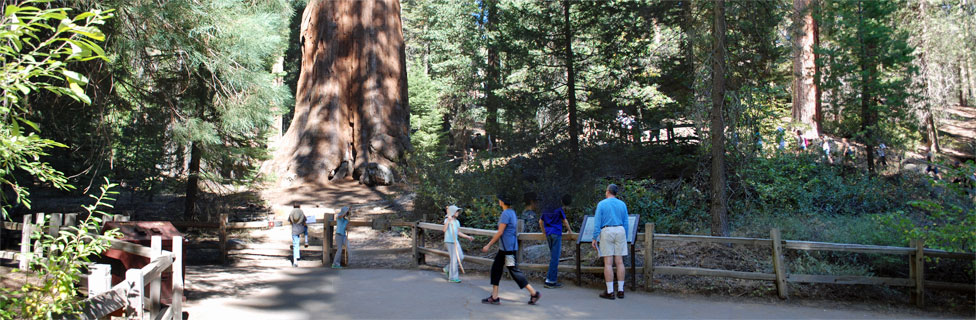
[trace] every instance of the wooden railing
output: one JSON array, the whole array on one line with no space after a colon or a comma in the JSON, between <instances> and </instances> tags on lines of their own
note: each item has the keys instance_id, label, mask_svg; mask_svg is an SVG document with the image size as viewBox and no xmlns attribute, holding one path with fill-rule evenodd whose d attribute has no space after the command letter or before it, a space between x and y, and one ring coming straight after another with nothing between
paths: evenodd
<instances>
[{"instance_id":1,"label":"wooden railing","mask_svg":"<svg viewBox=\"0 0 976 320\"><path fill-rule=\"evenodd\" d=\"M124 282L111 286L111 273L110 265L100 264L87 264L90 273L87 277L89 298L84 301L81 319L101 319L116 311L124 308L127 318L149 319L158 320L182 319L183 267L182 245L184 240L181 236L172 237L172 252L162 250L162 240L160 236L151 236L151 248L97 234L89 234L93 237L103 239L110 243L110 248L151 259L149 264L142 268L126 270ZM31 232L40 231L55 235L59 232L77 224L77 214L56 214L25 215L23 223L3 222L0 226L0 232L9 231L21 232L21 248L20 252L8 251L0 251L0 258L15 260L19 260L19 269L28 271L30 259L42 259L46 253L42 251L41 245L30 238ZM161 286L163 273L172 273L172 301L170 306L161 310ZM126 216L113 216L113 221L128 221ZM150 289L145 289L148 283Z\"/></svg>"},{"instance_id":2,"label":"wooden railing","mask_svg":"<svg viewBox=\"0 0 976 320\"><path fill-rule=\"evenodd\" d=\"M142 268L126 270L125 280L108 288L111 282L110 265L97 265L89 277L89 298L85 300L82 319L100 319L118 310L123 309L127 318L162 320L182 319L182 309L184 277L183 272L182 237L176 236L172 238L172 251L162 251L162 240L160 236L152 236L150 248L113 239L112 248L151 259L148 265ZM162 282L163 274L168 272L172 274L171 304L163 310L161 304Z\"/></svg>"},{"instance_id":3,"label":"wooden railing","mask_svg":"<svg viewBox=\"0 0 976 320\"><path fill-rule=\"evenodd\" d=\"M976 253L962 253L924 248L924 240L913 240L910 247L901 247L786 240L781 239L778 228L770 230L770 239L734 237L719 237L694 235L654 234L654 223L645 224L646 233L637 233L636 243L643 243L644 262L642 267L631 266L643 279L645 289L651 290L654 275L710 276L752 280L774 281L779 298L788 298L788 283L816 283L881 285L907 287L911 288L910 295L912 302L919 306L924 306L924 290L929 289L940 289L972 292L976 290L976 283L956 283L924 280L925 257L971 260L976 259ZM770 248L770 256L774 273L736 271L704 268L655 265L652 253L656 244L662 242L704 242L756 246ZM872 277L866 276L790 274L784 259L784 250L825 251L901 255L909 256L909 278ZM424 236L425 230L443 231L443 224L418 222L413 227L413 261L416 266L425 263L425 254L448 255L447 251L426 247ZM573 271L585 273L603 274L603 267L581 267L559 264L559 271ZM545 241L544 233L519 233L519 262L522 256L523 241ZM460 231L470 235L493 236L496 231L461 227ZM483 264L492 264L492 259L465 254L465 261ZM525 270L548 271L548 264L520 264L520 268ZM578 234L563 234L563 242L576 242ZM576 259L578 265L580 257L578 253Z\"/></svg>"}]
</instances>

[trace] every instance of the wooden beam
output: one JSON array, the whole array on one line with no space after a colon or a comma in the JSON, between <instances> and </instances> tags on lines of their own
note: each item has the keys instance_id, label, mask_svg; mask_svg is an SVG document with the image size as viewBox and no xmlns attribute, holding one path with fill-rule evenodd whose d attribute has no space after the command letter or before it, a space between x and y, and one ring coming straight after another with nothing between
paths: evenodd
<instances>
[{"instance_id":1,"label":"wooden beam","mask_svg":"<svg viewBox=\"0 0 976 320\"><path fill-rule=\"evenodd\" d=\"M645 290L651 291L653 288L653 271L654 262L653 258L654 250L654 237L655 223L647 223L645 226L645 234L644 251L645 249L644 258L644 269L643 275L645 283Z\"/></svg>"},{"instance_id":2,"label":"wooden beam","mask_svg":"<svg viewBox=\"0 0 976 320\"><path fill-rule=\"evenodd\" d=\"M89 298L83 301L80 318L87 320L95 320L104 318L114 311L121 309L127 305L127 290L130 284L124 281L113 287L108 291Z\"/></svg>"},{"instance_id":3,"label":"wooden beam","mask_svg":"<svg viewBox=\"0 0 976 320\"><path fill-rule=\"evenodd\" d=\"M332 262L333 233L334 233L333 225L335 218L335 214L326 214L323 218L324 225L323 230L323 259L322 263L326 266L330 266Z\"/></svg>"},{"instance_id":4,"label":"wooden beam","mask_svg":"<svg viewBox=\"0 0 976 320\"><path fill-rule=\"evenodd\" d=\"M917 239L915 243L915 260L916 270L915 282L916 306L920 308L924 307L924 283L925 285L924 277L925 271L924 258L925 260L924 251L924 239Z\"/></svg>"},{"instance_id":5,"label":"wooden beam","mask_svg":"<svg viewBox=\"0 0 976 320\"><path fill-rule=\"evenodd\" d=\"M690 235L658 234L654 234L655 241L695 242L702 242L721 243L738 244L758 246L769 246L770 244L769 239L768 239L733 237L716 237L712 236Z\"/></svg>"},{"instance_id":6,"label":"wooden beam","mask_svg":"<svg viewBox=\"0 0 976 320\"><path fill-rule=\"evenodd\" d=\"M219 215L219 239L218 237L220 253L221 253L220 259L221 263L226 264L227 262L227 242L228 240L227 235L228 215L225 213Z\"/></svg>"},{"instance_id":7,"label":"wooden beam","mask_svg":"<svg viewBox=\"0 0 976 320\"><path fill-rule=\"evenodd\" d=\"M131 318L144 319L144 292L145 285L143 272L139 269L130 269L126 271L126 279L124 283L129 287L124 288L123 295L128 300L126 314L127 318Z\"/></svg>"},{"instance_id":8,"label":"wooden beam","mask_svg":"<svg viewBox=\"0 0 976 320\"><path fill-rule=\"evenodd\" d=\"M780 238L780 230L774 227L770 232L772 247L772 259L776 280L775 280L777 289L778 297L785 300L788 296L788 287L786 280L786 268L784 262L782 248L782 242Z\"/></svg>"},{"instance_id":9,"label":"wooden beam","mask_svg":"<svg viewBox=\"0 0 976 320\"><path fill-rule=\"evenodd\" d=\"M183 268L184 264L183 259L183 236L175 236L172 240L172 250L174 257L172 268L172 289L170 310L172 315L182 320L182 310L184 281Z\"/></svg>"},{"instance_id":10,"label":"wooden beam","mask_svg":"<svg viewBox=\"0 0 976 320\"><path fill-rule=\"evenodd\" d=\"M887 246L864 245L858 244L846 244L819 242L803 241L785 241L784 248L788 249L801 250L835 251L846 252L870 253L879 254L889 254L908 255L914 250L910 248Z\"/></svg>"},{"instance_id":11,"label":"wooden beam","mask_svg":"<svg viewBox=\"0 0 976 320\"><path fill-rule=\"evenodd\" d=\"M878 285L895 286L914 287L913 279L901 278L873 277L859 276L816 275L794 274L790 274L787 281L793 283L813 283L836 284L853 285L851 284L870 285Z\"/></svg>"},{"instance_id":12,"label":"wooden beam","mask_svg":"<svg viewBox=\"0 0 976 320\"><path fill-rule=\"evenodd\" d=\"M150 317L154 317L160 313L160 306L161 276L152 278L149 282L150 286L149 292L150 302L149 308L150 312ZM162 241L161 236L151 236L151 249L153 252L152 260L166 259L161 256L162 246Z\"/></svg>"},{"instance_id":13,"label":"wooden beam","mask_svg":"<svg viewBox=\"0 0 976 320\"><path fill-rule=\"evenodd\" d=\"M775 281L776 279L775 274L762 273L756 272L748 272L734 271L688 267L655 266L653 271L656 273L668 275L679 275L702 276L722 277L751 280L762 280Z\"/></svg>"},{"instance_id":14,"label":"wooden beam","mask_svg":"<svg viewBox=\"0 0 976 320\"><path fill-rule=\"evenodd\" d=\"M28 270L29 266L30 254L29 256L30 248L30 241L31 243L30 235L32 231L31 223L32 219L32 214L26 214L24 217L24 221L22 225L21 248L19 266L19 270Z\"/></svg>"}]
</instances>

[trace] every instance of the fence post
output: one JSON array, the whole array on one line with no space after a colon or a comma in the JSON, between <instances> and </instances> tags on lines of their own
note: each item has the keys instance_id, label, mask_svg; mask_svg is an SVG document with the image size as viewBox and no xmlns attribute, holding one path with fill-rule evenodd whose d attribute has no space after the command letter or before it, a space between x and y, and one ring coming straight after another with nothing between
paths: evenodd
<instances>
[{"instance_id":1,"label":"fence post","mask_svg":"<svg viewBox=\"0 0 976 320\"><path fill-rule=\"evenodd\" d=\"M68 226L68 227L77 225L77 218L78 214L76 213L69 213L64 215L63 226Z\"/></svg>"},{"instance_id":2,"label":"fence post","mask_svg":"<svg viewBox=\"0 0 976 320\"><path fill-rule=\"evenodd\" d=\"M521 236L522 232L524 231L525 223L524 219L518 219L517 222L516 234L517 242L517 260L520 264L524 263L523 254L523 248Z\"/></svg>"},{"instance_id":3,"label":"fence post","mask_svg":"<svg viewBox=\"0 0 976 320\"><path fill-rule=\"evenodd\" d=\"M419 228L418 227L419 246L426 248L426 241L425 237L426 233L425 229ZM425 254L418 251L418 264L426 264ZM421 222L426 222L427 215L423 213Z\"/></svg>"},{"instance_id":4,"label":"fence post","mask_svg":"<svg viewBox=\"0 0 976 320\"><path fill-rule=\"evenodd\" d=\"M151 280L149 292L150 302L150 317L154 317L159 314L160 308L160 296L162 272L160 275ZM161 259L162 241L160 236L151 236L151 245L152 255L150 261L157 261Z\"/></svg>"},{"instance_id":5,"label":"fence post","mask_svg":"<svg viewBox=\"0 0 976 320\"><path fill-rule=\"evenodd\" d=\"M909 287L909 302L913 304L916 302L917 297L916 292L914 287L916 283L916 267L915 252L910 252L908 258L909 256L909 277L913 285ZM912 238L909 242L909 248L915 248L916 244L916 240Z\"/></svg>"},{"instance_id":6,"label":"fence post","mask_svg":"<svg viewBox=\"0 0 976 320\"><path fill-rule=\"evenodd\" d=\"M26 214L24 217L22 229L21 245L20 260L19 269L23 270L27 270L29 268L29 264L30 240L31 229L32 214Z\"/></svg>"},{"instance_id":7,"label":"fence post","mask_svg":"<svg viewBox=\"0 0 976 320\"><path fill-rule=\"evenodd\" d=\"M133 318L144 319L144 312L143 291L145 287L141 269L130 269L126 271L126 283L129 285L126 296L128 307L126 311L126 317L130 319Z\"/></svg>"},{"instance_id":8,"label":"fence post","mask_svg":"<svg viewBox=\"0 0 976 320\"><path fill-rule=\"evenodd\" d=\"M228 255L227 252L227 227L228 217L226 213L222 213L219 217L219 246L221 255L220 259L223 264L226 264Z\"/></svg>"},{"instance_id":9,"label":"fence post","mask_svg":"<svg viewBox=\"0 0 976 320\"><path fill-rule=\"evenodd\" d=\"M102 293L108 291L112 288L111 281L111 265L107 264L94 264L89 267L90 273L87 283L88 283L88 297L92 297Z\"/></svg>"},{"instance_id":10,"label":"fence post","mask_svg":"<svg viewBox=\"0 0 976 320\"><path fill-rule=\"evenodd\" d=\"M183 273L183 240L182 236L176 236L172 238L172 252L174 255L174 259L172 269L172 281L171 308L174 319L182 319L182 303L184 278Z\"/></svg>"},{"instance_id":11,"label":"fence post","mask_svg":"<svg viewBox=\"0 0 976 320\"><path fill-rule=\"evenodd\" d=\"M924 307L924 239L917 239L915 242L915 249L916 249L914 257L915 261L915 293L916 297L915 302L918 308Z\"/></svg>"},{"instance_id":12,"label":"fence post","mask_svg":"<svg viewBox=\"0 0 976 320\"><path fill-rule=\"evenodd\" d=\"M654 223L645 223L645 250L643 275L645 283L645 289L651 292L653 284L653 257L654 247L653 243L654 227L655 227Z\"/></svg>"},{"instance_id":13,"label":"fence post","mask_svg":"<svg viewBox=\"0 0 976 320\"><path fill-rule=\"evenodd\" d=\"M788 288L785 280L786 269L783 260L782 243L780 237L780 232L778 228L773 228L770 232L773 250L772 254L774 271L775 271L776 284L778 295L780 299L786 299L788 296Z\"/></svg>"},{"instance_id":14,"label":"fence post","mask_svg":"<svg viewBox=\"0 0 976 320\"><path fill-rule=\"evenodd\" d=\"M325 214L323 217L323 262L322 262L324 266L330 266L332 261L332 255L333 231L333 222L335 218L334 214Z\"/></svg>"},{"instance_id":15,"label":"fence post","mask_svg":"<svg viewBox=\"0 0 976 320\"><path fill-rule=\"evenodd\" d=\"M62 225L62 213L52 213L51 216L50 224L48 228L48 234L53 237L57 237L59 233L60 229Z\"/></svg>"},{"instance_id":16,"label":"fence post","mask_svg":"<svg viewBox=\"0 0 976 320\"><path fill-rule=\"evenodd\" d=\"M43 232L43 227L46 221L46 215L43 213L38 213L35 219L35 225L32 229L32 233L34 231ZM44 254L42 250L42 241L37 241L33 243L33 250L35 258L43 258Z\"/></svg>"},{"instance_id":17,"label":"fence post","mask_svg":"<svg viewBox=\"0 0 976 320\"><path fill-rule=\"evenodd\" d=\"M412 230L411 234L413 242L412 251L412 264L414 268L419 267L419 260L420 262L418 247L419 242L418 235L419 222L417 222L412 226Z\"/></svg>"}]
</instances>

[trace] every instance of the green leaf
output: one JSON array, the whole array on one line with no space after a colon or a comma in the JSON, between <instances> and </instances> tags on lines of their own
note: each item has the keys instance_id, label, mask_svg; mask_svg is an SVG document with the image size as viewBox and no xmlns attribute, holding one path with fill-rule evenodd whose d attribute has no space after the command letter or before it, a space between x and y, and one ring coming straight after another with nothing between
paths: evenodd
<instances>
[{"instance_id":1,"label":"green leaf","mask_svg":"<svg viewBox=\"0 0 976 320\"><path fill-rule=\"evenodd\" d=\"M86 104L91 104L91 102L90 98L86 95L84 91L77 83L73 82L69 82L69 87L72 92L74 97L79 100Z\"/></svg>"}]
</instances>

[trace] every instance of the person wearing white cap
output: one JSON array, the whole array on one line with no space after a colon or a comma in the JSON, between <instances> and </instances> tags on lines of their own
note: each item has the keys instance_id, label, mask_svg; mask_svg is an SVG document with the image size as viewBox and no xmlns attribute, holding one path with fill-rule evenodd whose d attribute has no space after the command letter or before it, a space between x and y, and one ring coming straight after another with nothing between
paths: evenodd
<instances>
[{"instance_id":1,"label":"person wearing white cap","mask_svg":"<svg viewBox=\"0 0 976 320\"><path fill-rule=\"evenodd\" d=\"M467 235L459 231L460 224L456 216L463 210L454 205L446 207L446 216L444 222L444 227L442 231L444 232L444 241L449 253L449 264L443 268L448 277L448 281L455 283L461 282L458 272L458 268L464 256L463 251L458 240L459 236L468 240L473 240L473 237Z\"/></svg>"}]
</instances>

